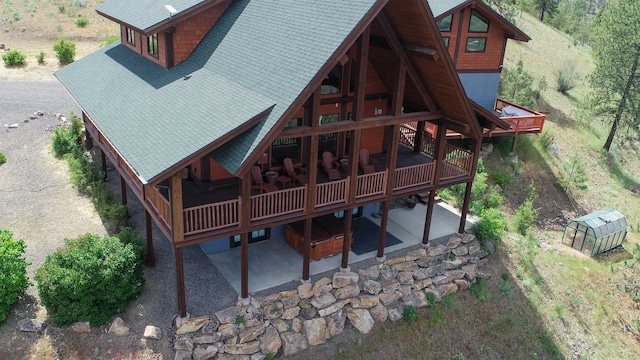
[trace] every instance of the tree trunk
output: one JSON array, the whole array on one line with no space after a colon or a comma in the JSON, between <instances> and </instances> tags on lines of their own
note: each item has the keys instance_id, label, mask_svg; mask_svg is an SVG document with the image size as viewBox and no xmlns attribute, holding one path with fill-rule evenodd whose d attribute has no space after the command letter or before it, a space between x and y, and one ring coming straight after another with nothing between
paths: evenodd
<instances>
[{"instance_id":1,"label":"tree trunk","mask_svg":"<svg viewBox=\"0 0 640 360\"><path fill-rule=\"evenodd\" d=\"M541 22L544 22L544 18L545 10L544 7L542 10L541 8L540 18L539 18Z\"/></svg>"},{"instance_id":2,"label":"tree trunk","mask_svg":"<svg viewBox=\"0 0 640 360\"><path fill-rule=\"evenodd\" d=\"M640 56L640 48L638 48L636 52L633 65L624 91L617 110L615 118L606 141L602 148L606 151L609 152L623 112L626 105L626 103L637 69Z\"/></svg>"}]
</instances>

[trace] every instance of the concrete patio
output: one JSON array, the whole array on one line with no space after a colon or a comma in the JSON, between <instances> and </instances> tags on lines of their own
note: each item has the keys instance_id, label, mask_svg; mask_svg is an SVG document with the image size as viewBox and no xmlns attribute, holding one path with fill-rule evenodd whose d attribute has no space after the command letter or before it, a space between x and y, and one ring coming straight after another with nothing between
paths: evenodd
<instances>
[{"instance_id":1,"label":"concrete patio","mask_svg":"<svg viewBox=\"0 0 640 360\"><path fill-rule=\"evenodd\" d=\"M285 242L284 236L255 243L249 245L249 291L252 293L279 286L292 281L297 281L302 277L303 257ZM411 247L421 243L426 215L426 205L418 204L414 209L404 208L390 210L387 232L402 241L402 243L386 247L385 254ZM240 294L240 246L226 251L206 255L233 288ZM457 233L460 219L459 212L442 202L435 205L429 239L437 239ZM338 254L327 258L310 262L310 275L315 275L340 268L342 256ZM356 255L352 250L349 254L349 265L375 258L376 250L360 255ZM366 217L378 226L381 219L373 217ZM471 228L472 223L467 219L465 229Z\"/></svg>"}]
</instances>

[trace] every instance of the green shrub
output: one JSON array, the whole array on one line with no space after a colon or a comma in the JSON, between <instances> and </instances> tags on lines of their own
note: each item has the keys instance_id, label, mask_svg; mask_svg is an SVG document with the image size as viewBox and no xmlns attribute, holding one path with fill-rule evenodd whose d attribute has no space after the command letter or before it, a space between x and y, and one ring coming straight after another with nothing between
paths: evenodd
<instances>
[{"instance_id":1,"label":"green shrub","mask_svg":"<svg viewBox=\"0 0 640 360\"><path fill-rule=\"evenodd\" d=\"M5 163L6 163L6 156L2 153L0 153L0 165L1 165Z\"/></svg>"},{"instance_id":2,"label":"green shrub","mask_svg":"<svg viewBox=\"0 0 640 360\"><path fill-rule=\"evenodd\" d=\"M111 44L119 40L120 38L119 36L115 35L109 35L106 40L102 43L101 42L100 47L103 47Z\"/></svg>"},{"instance_id":3,"label":"green shrub","mask_svg":"<svg viewBox=\"0 0 640 360\"><path fill-rule=\"evenodd\" d=\"M72 152L75 148L81 148L82 140L84 134L82 122L80 118L73 116L69 127L61 127L54 130L53 141L53 147L54 153L57 157L61 157Z\"/></svg>"},{"instance_id":4,"label":"green shrub","mask_svg":"<svg viewBox=\"0 0 640 360\"><path fill-rule=\"evenodd\" d=\"M24 255L26 245L23 239L13 240L13 233L7 229L0 229L0 321L0 325L4 322L12 305L30 284L27 274L26 267L31 264L25 260Z\"/></svg>"},{"instance_id":5,"label":"green shrub","mask_svg":"<svg viewBox=\"0 0 640 360\"><path fill-rule=\"evenodd\" d=\"M483 210L480 215L480 219L478 222L473 228L474 233L483 245L486 240L500 240L506 233L505 229L506 225L506 221L500 212L494 208Z\"/></svg>"},{"instance_id":6,"label":"green shrub","mask_svg":"<svg viewBox=\"0 0 640 360\"><path fill-rule=\"evenodd\" d=\"M76 24L77 26L82 28L86 27L89 23L88 19L83 17L76 19Z\"/></svg>"},{"instance_id":7,"label":"green shrub","mask_svg":"<svg viewBox=\"0 0 640 360\"><path fill-rule=\"evenodd\" d=\"M506 280L499 284L499 288L502 294L506 296L510 294L512 291L512 284Z\"/></svg>"},{"instance_id":8,"label":"green shrub","mask_svg":"<svg viewBox=\"0 0 640 360\"><path fill-rule=\"evenodd\" d=\"M73 62L75 57L76 46L74 42L61 38L54 43L53 48L56 53L56 57L60 63L64 64Z\"/></svg>"},{"instance_id":9,"label":"green shrub","mask_svg":"<svg viewBox=\"0 0 640 360\"><path fill-rule=\"evenodd\" d=\"M514 177L510 170L506 169L498 169L490 173L491 177L495 183L501 187L505 187L509 185L513 179Z\"/></svg>"},{"instance_id":10,"label":"green shrub","mask_svg":"<svg viewBox=\"0 0 640 360\"><path fill-rule=\"evenodd\" d=\"M38 63L39 64L44 64L45 62L46 54L42 51L41 51L36 55L36 59Z\"/></svg>"},{"instance_id":11,"label":"green shrub","mask_svg":"<svg viewBox=\"0 0 640 360\"><path fill-rule=\"evenodd\" d=\"M473 295L477 297L480 301L484 301L486 298L486 294L487 282L485 278L482 278L478 277L474 283L470 286L470 290Z\"/></svg>"},{"instance_id":12,"label":"green shrub","mask_svg":"<svg viewBox=\"0 0 640 360\"><path fill-rule=\"evenodd\" d=\"M557 180L559 185L560 185L565 193L572 189L583 190L587 189L587 178L586 171L580 157L577 155L567 161L563 162L563 166L564 172L559 180Z\"/></svg>"},{"instance_id":13,"label":"green shrub","mask_svg":"<svg viewBox=\"0 0 640 360\"><path fill-rule=\"evenodd\" d=\"M436 306L436 298L434 294L432 293L425 293L427 304L430 309L434 309Z\"/></svg>"},{"instance_id":14,"label":"green shrub","mask_svg":"<svg viewBox=\"0 0 640 360\"><path fill-rule=\"evenodd\" d=\"M553 143L555 140L555 134L552 130L545 129L540 135L538 138L538 142L539 142L542 149L545 153L549 153L549 148Z\"/></svg>"},{"instance_id":15,"label":"green shrub","mask_svg":"<svg viewBox=\"0 0 640 360\"><path fill-rule=\"evenodd\" d=\"M533 199L528 199L520 205L517 210L514 217L514 221L516 230L520 235L525 235L528 230L533 226L533 223L537 217L538 210L533 207Z\"/></svg>"},{"instance_id":16,"label":"green shrub","mask_svg":"<svg viewBox=\"0 0 640 360\"><path fill-rule=\"evenodd\" d=\"M6 66L15 66L24 65L26 59L26 55L22 54L19 50L10 50L3 55L2 58Z\"/></svg>"},{"instance_id":17,"label":"green shrub","mask_svg":"<svg viewBox=\"0 0 640 360\"><path fill-rule=\"evenodd\" d=\"M556 86L556 90L566 96L568 92L575 87L580 78L576 71L575 63L566 63L560 68L555 71Z\"/></svg>"},{"instance_id":18,"label":"green shrub","mask_svg":"<svg viewBox=\"0 0 640 360\"><path fill-rule=\"evenodd\" d=\"M404 306L403 308L403 312L402 317L405 321L409 322L413 322L418 319L418 314L417 310L415 306L410 305L408 306Z\"/></svg>"},{"instance_id":19,"label":"green shrub","mask_svg":"<svg viewBox=\"0 0 640 360\"><path fill-rule=\"evenodd\" d=\"M116 237L106 237L101 239L98 235L87 234L77 239L65 239L65 247L48 256L43 264L36 272L37 287L42 303L52 314L53 321L59 326L66 326L78 321L88 321L94 326L99 326L107 322L113 315L123 311L129 302L137 296L144 282L143 268L131 244L124 245Z\"/></svg>"},{"instance_id":20,"label":"green shrub","mask_svg":"<svg viewBox=\"0 0 640 360\"><path fill-rule=\"evenodd\" d=\"M126 245L130 243L132 247L137 256L139 261L143 263L146 261L147 256L145 243L143 237L136 231L130 227L123 226L117 236L122 243Z\"/></svg>"}]
</instances>

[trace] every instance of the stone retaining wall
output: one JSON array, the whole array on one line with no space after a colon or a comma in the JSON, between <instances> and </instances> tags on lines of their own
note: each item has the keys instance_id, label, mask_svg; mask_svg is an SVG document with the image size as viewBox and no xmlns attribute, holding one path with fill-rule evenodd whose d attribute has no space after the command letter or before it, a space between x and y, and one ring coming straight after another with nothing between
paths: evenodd
<instances>
[{"instance_id":1,"label":"stone retaining wall","mask_svg":"<svg viewBox=\"0 0 640 360\"><path fill-rule=\"evenodd\" d=\"M332 279L323 278L313 283L303 284L293 290L285 291L262 298L251 298L249 305L244 306L240 303L211 315L177 320L175 326L175 338L173 344L177 359L234 359L261 360L268 354L294 355L310 346L322 344L330 337L340 334L344 329L347 319L351 325L363 334L370 332L376 322L396 321L402 318L403 307L407 305L418 307L427 306L427 294L432 294L437 302L451 293L468 289L478 275L478 269L488 261L486 252L480 249L480 242L471 233L449 238L446 245L432 245L428 248L411 251L404 256L387 260L383 263L356 272L344 271L335 272Z\"/></svg>"}]
</instances>

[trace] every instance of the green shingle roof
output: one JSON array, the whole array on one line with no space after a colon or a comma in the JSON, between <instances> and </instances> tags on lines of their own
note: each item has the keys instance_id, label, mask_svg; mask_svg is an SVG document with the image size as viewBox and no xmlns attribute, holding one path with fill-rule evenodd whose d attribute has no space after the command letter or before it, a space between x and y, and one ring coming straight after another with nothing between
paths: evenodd
<instances>
[{"instance_id":1,"label":"green shingle roof","mask_svg":"<svg viewBox=\"0 0 640 360\"><path fill-rule=\"evenodd\" d=\"M271 110L263 120L213 153L214 158L231 173L235 172L256 147L371 8L378 0L323 1L305 0L236 0L230 5L214 27L187 60L168 71L119 44L100 50L57 71L56 75L84 110L144 181L148 181L273 106Z\"/></svg>"},{"instance_id":2,"label":"green shingle roof","mask_svg":"<svg viewBox=\"0 0 640 360\"><path fill-rule=\"evenodd\" d=\"M164 5L171 5L179 13L199 4L206 2L208 0L110 0L105 3L96 6L96 11L123 22L139 29L144 30L149 28L169 18L169 12Z\"/></svg>"},{"instance_id":3,"label":"green shingle roof","mask_svg":"<svg viewBox=\"0 0 640 360\"><path fill-rule=\"evenodd\" d=\"M432 11L434 18L438 18L439 16L460 5L468 1L469 0L427 0L427 4L428 3Z\"/></svg>"}]
</instances>

